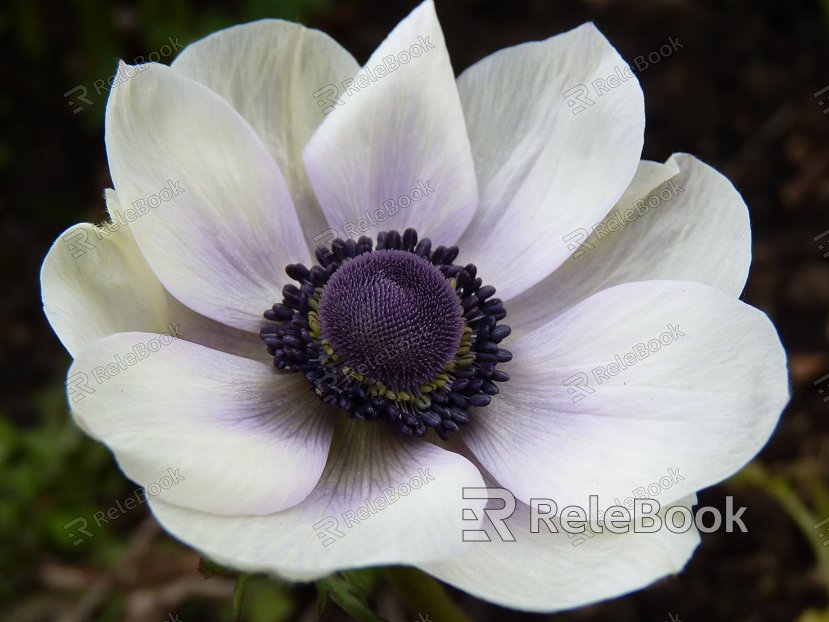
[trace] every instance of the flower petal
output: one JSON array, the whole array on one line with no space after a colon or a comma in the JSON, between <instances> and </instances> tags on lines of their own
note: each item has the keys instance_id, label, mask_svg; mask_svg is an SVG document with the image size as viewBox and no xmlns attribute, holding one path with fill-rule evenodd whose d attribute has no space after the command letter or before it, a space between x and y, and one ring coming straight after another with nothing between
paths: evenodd
<instances>
[{"instance_id":1,"label":"flower petal","mask_svg":"<svg viewBox=\"0 0 829 622\"><path fill-rule=\"evenodd\" d=\"M333 432L330 413L324 413L301 374L283 375L266 364L209 349L169 336L138 332L116 334L84 347L71 367L67 383L74 417L85 431L111 448L125 474L143 486L159 482L171 469L181 474L183 481L159 492L159 498L182 506L222 514L258 514L276 511L300 503L315 486L325 464Z\"/></svg>"},{"instance_id":2,"label":"flower petal","mask_svg":"<svg viewBox=\"0 0 829 622\"><path fill-rule=\"evenodd\" d=\"M637 167L643 143L644 121L643 94L636 78L625 73L626 63L592 24L588 24L541 42L529 43L502 50L473 65L457 79L474 158L480 193L480 208L460 244L466 258L475 263L488 282L498 284L501 297L506 299L521 293L550 274L570 256L566 246L557 242L567 233L599 223L626 189ZM591 94L592 105L577 104L572 93L611 76L617 77L618 86L598 97Z\"/></svg>"},{"instance_id":3,"label":"flower petal","mask_svg":"<svg viewBox=\"0 0 829 622\"><path fill-rule=\"evenodd\" d=\"M245 570L274 572L292 580L309 580L342 569L377 565L425 563L447 558L462 547L461 532L469 521L461 522L462 509L473 502L462 500L462 487L482 487L483 480L479 472L466 458L421 440L400 437L386 424L340 419L328 463L316 489L302 504L272 515L226 517L186 510L158 500L151 501L151 506L160 523L174 535L222 564ZM474 505L480 516L482 504Z\"/></svg>"},{"instance_id":4,"label":"flower petal","mask_svg":"<svg viewBox=\"0 0 829 622\"><path fill-rule=\"evenodd\" d=\"M325 33L283 20L267 19L222 30L186 47L171 66L174 70L207 86L230 103L252 127L266 146L285 177L307 240L327 229L326 221L313 193L301 159L301 151L324 118L319 104L327 104L326 89L353 77L359 70L359 65L349 53Z\"/></svg>"},{"instance_id":5,"label":"flower petal","mask_svg":"<svg viewBox=\"0 0 829 622\"><path fill-rule=\"evenodd\" d=\"M114 333L132 331L164 333L170 323L178 324L184 339L226 352L260 360L268 360L266 349L257 335L230 327L198 314L181 304L166 291L148 265L137 246L126 221L116 221L99 227L86 223L72 226L56 240L46 257L41 272L41 285L44 310L53 328L71 355L75 356L82 346ZM123 213L114 190L106 190L109 211L114 214Z\"/></svg>"},{"instance_id":6,"label":"flower petal","mask_svg":"<svg viewBox=\"0 0 829 622\"><path fill-rule=\"evenodd\" d=\"M519 333L537 328L554 316L602 289L626 282L657 279L686 280L708 285L736 298L743 291L751 258L751 236L748 210L740 195L724 176L692 156L676 153L664 164L642 161L630 186L611 212L590 232L584 229L570 233L562 240L573 252L570 259L542 282L508 302L510 326Z\"/></svg>"},{"instance_id":7,"label":"flower petal","mask_svg":"<svg viewBox=\"0 0 829 622\"><path fill-rule=\"evenodd\" d=\"M587 503L590 494L598 494L601 508L632 495L634 490L667 477L673 481L657 500L663 503L694 493L731 475L748 462L767 441L789 396L785 353L773 326L763 313L712 288L691 282L652 281L623 284L598 293L508 346L515 358L505 368L512 377L483 415L474 419L463 440L495 479L524 501L534 496L550 497L564 505Z\"/></svg>"},{"instance_id":8,"label":"flower petal","mask_svg":"<svg viewBox=\"0 0 829 622\"><path fill-rule=\"evenodd\" d=\"M514 542L501 541L490 522L484 524L491 541L474 543L461 555L422 568L442 580L477 597L514 609L541 612L550 612L573 608L618 596L642 588L667 575L680 572L700 542L699 532L692 526L684 533L673 533L665 527L654 533L628 533L620 534L587 532L584 536L571 536L559 528L558 533L551 533L544 524L538 525L538 533L530 533L531 519L529 508L518 502L515 514L505 522L515 538ZM676 504L690 508L695 502L695 497Z\"/></svg>"},{"instance_id":9,"label":"flower petal","mask_svg":"<svg viewBox=\"0 0 829 622\"><path fill-rule=\"evenodd\" d=\"M474 168L453 72L433 3L426 0L397 26L371 57L365 67L341 96L342 104L332 111L311 139L303 154L308 173L331 228L330 238L376 234L379 230L414 228L437 243L448 245L456 242L474 214L478 200ZM397 199L404 196L412 200L405 205Z\"/></svg>"},{"instance_id":10,"label":"flower petal","mask_svg":"<svg viewBox=\"0 0 829 622\"><path fill-rule=\"evenodd\" d=\"M180 301L197 312L234 327L258 332L262 312L277 301L284 265L308 260L309 255L292 202L278 167L252 129L231 106L211 90L162 65L150 64L132 68L137 73L111 91L106 118L106 140L111 174L121 202L132 207L124 209L142 253L161 282ZM123 65L118 70L129 76L129 68Z\"/></svg>"}]
</instances>

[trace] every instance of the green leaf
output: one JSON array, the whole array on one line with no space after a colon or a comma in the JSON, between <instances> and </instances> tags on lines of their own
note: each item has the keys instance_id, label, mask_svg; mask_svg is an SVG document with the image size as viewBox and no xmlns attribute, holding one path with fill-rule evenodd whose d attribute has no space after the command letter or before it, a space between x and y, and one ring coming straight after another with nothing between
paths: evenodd
<instances>
[{"instance_id":1,"label":"green leaf","mask_svg":"<svg viewBox=\"0 0 829 622\"><path fill-rule=\"evenodd\" d=\"M388 570L388 575L392 583L403 598L412 614L416 614L420 617L425 614L427 618L431 616L435 621L444 622L468 622L468 618L454 602L441 584L431 576L415 568L407 567L393 567Z\"/></svg>"},{"instance_id":2,"label":"green leaf","mask_svg":"<svg viewBox=\"0 0 829 622\"><path fill-rule=\"evenodd\" d=\"M338 606L358 622L384 622L372 609L368 603L369 593L366 589L366 578L350 572L318 580L316 584L319 591L318 608L320 616L323 614L329 598Z\"/></svg>"},{"instance_id":3,"label":"green leaf","mask_svg":"<svg viewBox=\"0 0 829 622\"><path fill-rule=\"evenodd\" d=\"M241 611L242 615L241 619L247 622L287 622L298 619L297 608L293 601L290 585L276 578L258 575L253 575L246 586L244 602Z\"/></svg>"}]
</instances>

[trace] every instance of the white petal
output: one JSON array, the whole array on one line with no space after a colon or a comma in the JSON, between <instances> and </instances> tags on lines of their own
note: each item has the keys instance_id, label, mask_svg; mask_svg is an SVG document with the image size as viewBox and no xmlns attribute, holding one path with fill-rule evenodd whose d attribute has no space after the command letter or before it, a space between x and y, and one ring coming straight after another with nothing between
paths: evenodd
<instances>
[{"instance_id":1,"label":"white petal","mask_svg":"<svg viewBox=\"0 0 829 622\"><path fill-rule=\"evenodd\" d=\"M686 280L709 285L733 297L739 296L745 284L751 257L751 237L748 210L740 195L726 178L694 157L684 154L675 154L664 164L642 161L631 185L614 208L591 232L587 229L569 233L564 240L574 253L569 260L545 280L508 302L509 323L518 333L534 329L558 314L598 291L621 283L657 279Z\"/></svg>"},{"instance_id":2,"label":"white petal","mask_svg":"<svg viewBox=\"0 0 829 622\"><path fill-rule=\"evenodd\" d=\"M170 468L185 479L159 492L159 498L179 505L220 514L263 513L276 511L299 503L314 488L325 464L333 430L331 413L324 412L301 374L282 375L270 365L216 351L172 337L147 333L119 333L84 347L71 367L67 383L74 416L84 430L111 448L125 474L146 488L154 482L161 485Z\"/></svg>"},{"instance_id":3,"label":"white petal","mask_svg":"<svg viewBox=\"0 0 829 622\"><path fill-rule=\"evenodd\" d=\"M114 333L131 331L162 332L168 329L168 323L178 325L184 339L226 352L266 361L269 357L263 344L257 335L229 327L198 314L181 304L165 290L142 256L129 229L129 223L115 221L99 227L86 223L72 226L56 240L45 259L41 272L41 285L44 310L53 328L69 352L74 356L82 346ZM112 213L121 212L115 191L106 190L107 202Z\"/></svg>"},{"instance_id":4,"label":"white petal","mask_svg":"<svg viewBox=\"0 0 829 622\"><path fill-rule=\"evenodd\" d=\"M558 533L551 533L542 522L537 533L530 533L531 518L528 507L519 503L514 515L506 522L516 541L502 542L489 522L485 526L491 541L472 544L463 554L446 561L424 566L423 569L442 580L478 597L514 609L542 612L549 612L578 607L638 590L667 575L679 572L690 558L700 540L698 531L692 526L684 533L672 533L666 527L654 533L631 533L620 534L588 532L584 535L570 535L557 526ZM695 499L676 504L690 508Z\"/></svg>"},{"instance_id":5,"label":"white petal","mask_svg":"<svg viewBox=\"0 0 829 622\"><path fill-rule=\"evenodd\" d=\"M453 72L433 3L427 0L402 21L374 53L358 76L354 85L341 94L342 105L330 112L305 149L304 157L308 173L334 235L345 236L373 235L381 230L414 228L437 244L454 244L470 221L477 205L477 188L471 154ZM377 74L410 51L420 53L380 78Z\"/></svg>"},{"instance_id":6,"label":"white petal","mask_svg":"<svg viewBox=\"0 0 829 622\"><path fill-rule=\"evenodd\" d=\"M160 523L175 536L219 562L239 569L271 572L296 580L313 579L341 569L378 565L425 563L445 559L461 548L461 532L468 524L461 521L462 507L474 507L480 516L481 505L462 499L462 487L480 487L483 483L480 473L466 458L421 440L398 437L389 426L378 422L341 421L326 469L313 493L300 505L272 515L227 517L190 511L156 500L150 504ZM377 509L378 499L388 499L384 508ZM419 489L405 489L411 483Z\"/></svg>"},{"instance_id":7,"label":"white petal","mask_svg":"<svg viewBox=\"0 0 829 622\"><path fill-rule=\"evenodd\" d=\"M503 367L512 376L486 410L475 418L463 437L474 454L498 482L524 501L534 496L550 497L565 505L587 503L589 494L598 494L602 508L632 495L633 491L667 477L672 481L656 500L672 501L720 481L744 466L766 443L789 396L785 353L773 326L763 313L710 287L689 282L649 281L621 285L596 294L541 327L506 346L515 354L512 362Z\"/></svg>"},{"instance_id":8,"label":"white petal","mask_svg":"<svg viewBox=\"0 0 829 622\"><path fill-rule=\"evenodd\" d=\"M106 138L110 169L127 221L133 215L131 229L147 261L166 288L184 304L202 314L232 326L258 332L262 312L277 301L285 264L308 261L308 252L292 202L279 169L252 129L231 106L214 92L163 65L151 64L130 68L123 65L118 71L134 70L139 72L112 90L107 109Z\"/></svg>"},{"instance_id":9,"label":"white petal","mask_svg":"<svg viewBox=\"0 0 829 622\"><path fill-rule=\"evenodd\" d=\"M543 279L566 260L570 254L562 237L575 229L589 227L600 221L626 189L637 167L643 142L644 120L643 95L636 78L625 75L626 63L591 23L541 42L529 43L499 51L469 68L457 79L472 148L480 192L480 208L460 244L465 259L475 263L485 281L496 285L502 298L511 298ZM573 88L589 89L592 104L581 109L568 107ZM626 79L616 87L595 97L593 82L620 75Z\"/></svg>"},{"instance_id":10,"label":"white petal","mask_svg":"<svg viewBox=\"0 0 829 622\"><path fill-rule=\"evenodd\" d=\"M284 175L308 241L327 229L327 224L310 186L301 157L302 150L325 116L318 104L327 104L326 93L329 85L340 85L359 71L359 65L349 53L325 33L287 21L268 19L221 30L185 48L172 65L173 69L207 86L227 100L245 119L258 134Z\"/></svg>"}]
</instances>

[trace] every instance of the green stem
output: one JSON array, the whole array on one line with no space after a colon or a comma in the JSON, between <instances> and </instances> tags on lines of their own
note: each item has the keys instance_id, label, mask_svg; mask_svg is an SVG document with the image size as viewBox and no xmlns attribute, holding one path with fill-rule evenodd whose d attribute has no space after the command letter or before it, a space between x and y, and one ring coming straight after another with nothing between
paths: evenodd
<instances>
[{"instance_id":1,"label":"green stem","mask_svg":"<svg viewBox=\"0 0 829 622\"><path fill-rule=\"evenodd\" d=\"M403 567L389 568L388 575L393 585L400 594L413 614L422 615L423 619L428 618L437 622L469 622L468 618L452 600L442 585L435 579L423 572L413 568Z\"/></svg>"},{"instance_id":2,"label":"green stem","mask_svg":"<svg viewBox=\"0 0 829 622\"><path fill-rule=\"evenodd\" d=\"M824 540L817 537L814 526L820 519L816 519L807 507L802 503L785 478L770 475L761 464L754 462L747 466L729 481L734 484L752 486L769 494L787 513L800 529L812 549L817 562L820 575L825 588L829 594L829 547L823 546Z\"/></svg>"},{"instance_id":3,"label":"green stem","mask_svg":"<svg viewBox=\"0 0 829 622\"><path fill-rule=\"evenodd\" d=\"M234 622L240 622L242 613L243 604L250 575L244 574L240 574L237 579L233 600L234 618Z\"/></svg>"}]
</instances>

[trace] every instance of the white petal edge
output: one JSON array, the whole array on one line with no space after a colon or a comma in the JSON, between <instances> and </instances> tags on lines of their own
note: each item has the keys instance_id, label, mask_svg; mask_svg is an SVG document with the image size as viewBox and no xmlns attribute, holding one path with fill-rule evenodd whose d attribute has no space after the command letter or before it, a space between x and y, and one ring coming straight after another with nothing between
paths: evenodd
<instances>
[{"instance_id":1,"label":"white petal edge","mask_svg":"<svg viewBox=\"0 0 829 622\"><path fill-rule=\"evenodd\" d=\"M277 301L286 264L307 261L309 256L302 231L281 172L253 130L229 104L210 89L160 64L128 67L122 64L118 71L133 76L112 90L106 112L106 142L111 174L125 213L133 211L132 231L145 258L166 289L189 308L228 325L255 333L260 329L262 312Z\"/></svg>"},{"instance_id":2,"label":"white petal edge","mask_svg":"<svg viewBox=\"0 0 829 622\"><path fill-rule=\"evenodd\" d=\"M332 103L331 88L339 90L343 82L355 76L360 68L353 56L325 33L283 20L266 19L221 30L186 47L171 65L174 70L205 85L228 101L255 130L284 174L306 237L309 241L326 231L327 224L311 188L301 157L302 150L325 116L324 112Z\"/></svg>"},{"instance_id":3,"label":"white petal edge","mask_svg":"<svg viewBox=\"0 0 829 622\"><path fill-rule=\"evenodd\" d=\"M743 467L767 442L789 397L786 355L774 327L765 314L715 289L691 282L647 281L620 285L595 294L538 329L506 345L515 356L503 369L512 376L485 411L465 430L464 441L489 474L523 501L538 496L553 498L564 505L588 503L588 495L597 494L602 509L673 472L680 474L656 500L667 503L719 482Z\"/></svg>"},{"instance_id":4,"label":"white petal edge","mask_svg":"<svg viewBox=\"0 0 829 622\"><path fill-rule=\"evenodd\" d=\"M160 333L169 330L171 323L183 339L225 352L265 361L270 359L260 338L252 333L235 329L198 314L180 303L165 290L142 256L129 229L130 222L121 219L98 226L87 223L74 225L59 236L48 253L41 270L41 286L44 311L52 327L70 354L74 356L83 346L111 334L133 331ZM114 190L108 189L105 194L110 213L123 213Z\"/></svg>"},{"instance_id":5,"label":"white petal edge","mask_svg":"<svg viewBox=\"0 0 829 622\"><path fill-rule=\"evenodd\" d=\"M330 414L323 411L301 374L280 375L273 366L202 347L167 335L134 332L112 335L84 347L69 370L67 383L73 415L82 428L112 451L125 474L149 490L151 483L161 487L157 498L186 507L223 514L263 514L290 507L302 501L316 485L325 464L333 433ZM161 480L171 469L184 479L166 488Z\"/></svg>"},{"instance_id":6,"label":"white petal edge","mask_svg":"<svg viewBox=\"0 0 829 622\"><path fill-rule=\"evenodd\" d=\"M329 461L317 487L301 505L272 515L225 517L182 509L156 498L150 501L151 508L162 526L179 539L220 563L239 569L274 573L291 580L312 580L338 570L379 565L430 563L450 557L462 548L461 532L470 522L461 520L463 507L471 507L481 515L482 503L462 500L462 488L482 486L483 480L479 472L466 458L419 439L400 438L390 426L340 419ZM409 485L414 478L420 478L423 484L405 494L402 485ZM377 511L377 498L395 499ZM397 499L384 491L394 489ZM366 500L373 504L376 511L372 511Z\"/></svg>"},{"instance_id":7,"label":"white petal edge","mask_svg":"<svg viewBox=\"0 0 829 622\"><path fill-rule=\"evenodd\" d=\"M484 526L491 541L471 544L464 553L444 562L420 567L440 579L479 598L513 609L548 613L577 607L616 597L645 587L666 576L677 573L683 568L700 542L699 532L692 525L685 533L673 533L665 528L654 533L637 533L613 534L608 532L572 537L559 528L559 533L550 533L542 522L537 533L530 533L531 518L528 506L518 502L516 512L506 522L515 538L514 542L502 542L489 521ZM674 504L690 508L696 501L695 496Z\"/></svg>"},{"instance_id":8,"label":"white petal edge","mask_svg":"<svg viewBox=\"0 0 829 622\"><path fill-rule=\"evenodd\" d=\"M570 232L560 241L572 252L571 258L543 281L508 302L509 322L515 331L522 333L538 327L553 317L602 289L627 282L658 279L692 281L711 286L732 297L738 297L745 286L751 258L751 234L748 210L741 196L728 179L706 164L688 154L674 154L664 164L642 161L630 186L605 219L589 228Z\"/></svg>"},{"instance_id":9,"label":"white petal edge","mask_svg":"<svg viewBox=\"0 0 829 622\"><path fill-rule=\"evenodd\" d=\"M336 237L372 236L382 230L416 228L421 237L429 237L435 244L451 245L458 239L475 213L478 199L475 172L454 76L433 2L426 0L399 24L373 54L351 85L340 96L342 104L331 111L311 139L304 152L306 168L330 227L330 235L321 242L329 242ZM378 78L378 68L394 66L385 59L416 51L420 54Z\"/></svg>"},{"instance_id":10,"label":"white petal edge","mask_svg":"<svg viewBox=\"0 0 829 622\"><path fill-rule=\"evenodd\" d=\"M645 124L643 94L636 78L625 74L626 63L593 24L587 24L541 42L528 43L498 51L464 71L457 82L471 143L480 192L480 207L459 245L464 259L475 263L485 280L496 285L502 298L514 297L545 278L567 259L570 251L558 241L571 230L588 227L601 220L623 193L632 178L640 159ZM593 105L569 108L573 88L593 89L594 81L620 75L627 79L599 97L590 96Z\"/></svg>"}]
</instances>

